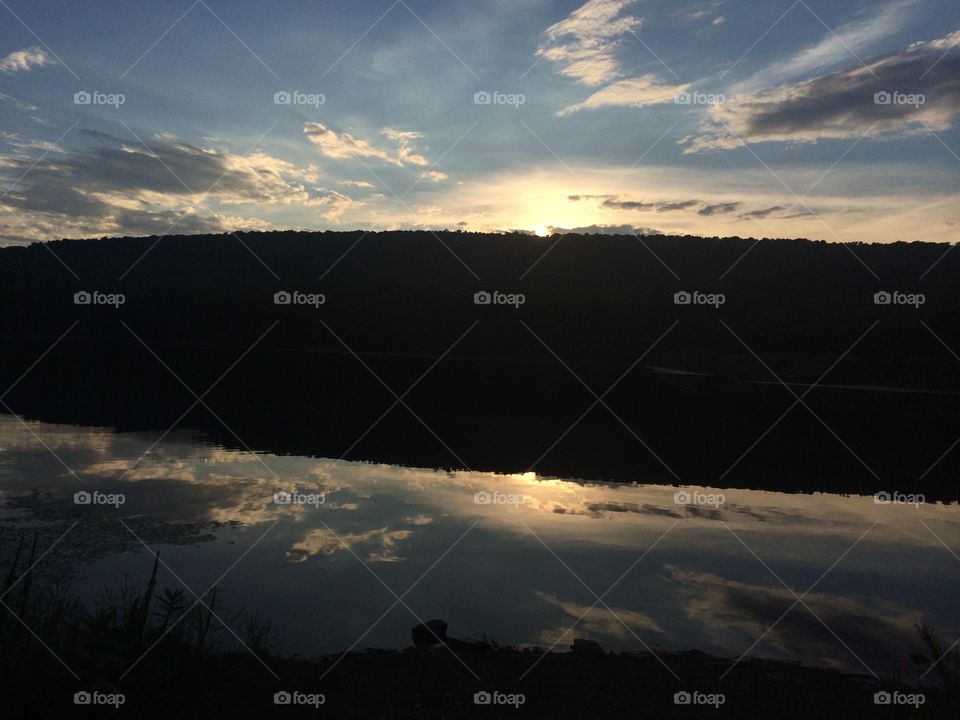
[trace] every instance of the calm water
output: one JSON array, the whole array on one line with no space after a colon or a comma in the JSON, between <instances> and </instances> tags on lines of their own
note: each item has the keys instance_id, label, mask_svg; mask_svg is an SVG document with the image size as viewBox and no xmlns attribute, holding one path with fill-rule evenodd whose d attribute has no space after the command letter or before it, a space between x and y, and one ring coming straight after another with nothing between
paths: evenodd
<instances>
[{"instance_id":1,"label":"calm water","mask_svg":"<svg viewBox=\"0 0 960 720\"><path fill-rule=\"evenodd\" d=\"M0 493L5 559L21 527L41 528L45 544L64 537L37 566L38 575L69 582L91 603L102 588L148 580L153 561L139 539L162 552L161 587L187 586L199 594L217 582L224 604L269 616L283 652L313 656L351 648L409 646L411 628L419 619L444 618L454 638L484 634L503 644L567 647L574 637L592 638L611 650L695 649L736 658L745 652L881 675L908 663L908 653L923 651L913 627L927 621L951 642L960 627L957 599L960 575L960 507L877 503L871 498L690 488L701 504L686 502L674 487L601 485L524 475L442 471L231 451L181 435L169 435L154 446L157 435L116 434L108 430L27 423L4 415L0 419ZM121 506L75 505L74 494L82 491L125 496ZM306 503L277 504L274 493L295 490Z\"/></svg>"}]
</instances>

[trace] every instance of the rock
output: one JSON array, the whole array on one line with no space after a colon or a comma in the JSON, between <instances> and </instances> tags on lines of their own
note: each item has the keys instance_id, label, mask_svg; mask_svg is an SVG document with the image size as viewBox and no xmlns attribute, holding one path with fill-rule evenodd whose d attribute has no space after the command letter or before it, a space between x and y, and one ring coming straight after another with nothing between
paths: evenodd
<instances>
[{"instance_id":1,"label":"rock","mask_svg":"<svg viewBox=\"0 0 960 720\"><path fill-rule=\"evenodd\" d=\"M593 657L602 656L605 654L601 645L594 641L582 638L575 638L571 647L573 651L576 655Z\"/></svg>"},{"instance_id":2,"label":"rock","mask_svg":"<svg viewBox=\"0 0 960 720\"><path fill-rule=\"evenodd\" d=\"M447 623L441 619L432 619L424 623L413 627L411 631L414 646L418 648L425 647L430 647L446 641Z\"/></svg>"}]
</instances>

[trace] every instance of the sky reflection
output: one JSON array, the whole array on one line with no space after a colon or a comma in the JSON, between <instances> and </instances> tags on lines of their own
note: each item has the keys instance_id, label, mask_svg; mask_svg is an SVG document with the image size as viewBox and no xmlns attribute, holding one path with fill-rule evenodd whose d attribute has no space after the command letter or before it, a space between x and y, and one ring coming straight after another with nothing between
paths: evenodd
<instances>
[{"instance_id":1,"label":"sky reflection","mask_svg":"<svg viewBox=\"0 0 960 720\"><path fill-rule=\"evenodd\" d=\"M312 655L357 647L400 647L409 644L409 628L421 619L443 617L456 638L484 633L502 643L565 647L576 637L589 637L612 649L693 648L737 658L773 625L751 653L880 674L902 666L908 653L921 650L913 625L926 621L950 639L959 627L954 594L960 577L958 506L876 504L873 498L700 488L682 492L712 494L715 505L677 504L677 487L588 484L534 476L442 471L237 452L204 444L186 435L171 435L150 450L155 437L18 421L6 415L0 419L0 492L5 538L25 525L78 523L72 538L125 537L120 519L139 529L181 579L199 594L243 555L219 585L231 603L271 616L284 651ZM151 563L141 544L128 538L112 550L84 553L84 543L69 543L78 589L88 597L125 576L145 582ZM73 494L80 490L124 494L120 508L74 505ZM291 490L323 497L318 504L277 504L273 494ZM180 580L162 572L161 583L176 588ZM157 527L189 529L160 535Z\"/></svg>"}]
</instances>

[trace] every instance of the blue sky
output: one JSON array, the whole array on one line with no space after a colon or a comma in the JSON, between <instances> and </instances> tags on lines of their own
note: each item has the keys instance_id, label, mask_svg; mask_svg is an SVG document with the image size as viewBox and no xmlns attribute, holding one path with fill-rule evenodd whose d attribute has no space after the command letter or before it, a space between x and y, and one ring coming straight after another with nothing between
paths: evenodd
<instances>
[{"instance_id":1,"label":"blue sky","mask_svg":"<svg viewBox=\"0 0 960 720\"><path fill-rule=\"evenodd\" d=\"M276 4L215 0L126 3L4 0L0 5L0 243L56 238L279 228L435 228L547 232L560 228L629 229L661 232L875 241L914 240L956 241L960 218L960 5L946 0L649 1L599 0L564 2L544 0L289 2Z\"/></svg>"}]
</instances>

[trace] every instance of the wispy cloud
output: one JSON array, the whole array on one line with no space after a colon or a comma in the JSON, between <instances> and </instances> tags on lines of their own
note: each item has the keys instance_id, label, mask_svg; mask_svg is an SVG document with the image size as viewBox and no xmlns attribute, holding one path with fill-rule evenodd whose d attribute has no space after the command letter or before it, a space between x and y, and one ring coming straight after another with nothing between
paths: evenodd
<instances>
[{"instance_id":1,"label":"wispy cloud","mask_svg":"<svg viewBox=\"0 0 960 720\"><path fill-rule=\"evenodd\" d=\"M623 13L628 6L635 4L637 0L590 0L570 15L547 29L548 45L538 49L537 54L561 66L560 73L582 84L601 87L584 100L561 109L555 114L565 116L582 110L613 106L640 107L671 102L677 94L685 92L690 87L686 84L672 84L661 82L653 73L625 78L626 73L616 54L625 36L637 32L644 19Z\"/></svg>"},{"instance_id":2,"label":"wispy cloud","mask_svg":"<svg viewBox=\"0 0 960 720\"><path fill-rule=\"evenodd\" d=\"M776 205L744 213L739 216L739 217L747 219L762 219L772 214L772 213L785 210L786 208L780 205Z\"/></svg>"},{"instance_id":3,"label":"wispy cloud","mask_svg":"<svg viewBox=\"0 0 960 720\"><path fill-rule=\"evenodd\" d=\"M769 88L784 82L806 79L811 72L822 71L841 64L846 65L856 60L855 54L860 56L872 54L878 42L893 35L902 29L916 0L898 0L874 10L872 15L849 22L832 31L827 32L821 40L805 48L786 60L769 65L744 83L740 89L760 89Z\"/></svg>"},{"instance_id":4,"label":"wispy cloud","mask_svg":"<svg viewBox=\"0 0 960 720\"><path fill-rule=\"evenodd\" d=\"M42 47L33 47L16 51L9 54L0 60L0 73L9 74L13 74L18 72L27 71L34 67L58 64L56 60L49 55Z\"/></svg>"},{"instance_id":5,"label":"wispy cloud","mask_svg":"<svg viewBox=\"0 0 960 720\"><path fill-rule=\"evenodd\" d=\"M640 107L673 102L676 95L686 92L689 88L689 84L680 84L674 85L662 83L651 74L638 77L625 79L613 83L595 92L582 102L571 105L561 110L556 114L563 116L585 109L594 109L606 106L617 106Z\"/></svg>"},{"instance_id":6,"label":"wispy cloud","mask_svg":"<svg viewBox=\"0 0 960 720\"><path fill-rule=\"evenodd\" d=\"M882 55L833 73L797 83L738 96L727 102L711 106L708 120L697 135L681 140L687 153L713 149L738 148L742 142L814 142L820 139L844 139L864 136L877 140L890 139L925 132L927 128L937 131L951 128L955 115L960 114L960 54L954 50L960 45L959 30L942 38L913 44L900 51Z\"/></svg>"},{"instance_id":7,"label":"wispy cloud","mask_svg":"<svg viewBox=\"0 0 960 720\"><path fill-rule=\"evenodd\" d=\"M537 49L537 54L562 66L560 72L564 75L584 84L596 86L622 76L622 70L614 54L624 35L639 28L643 19L623 14L624 8L635 3L635 0L589 0L564 20L550 26L546 32L549 43Z\"/></svg>"},{"instance_id":8,"label":"wispy cloud","mask_svg":"<svg viewBox=\"0 0 960 720\"><path fill-rule=\"evenodd\" d=\"M711 216L731 213L736 211L740 207L742 203L734 201L736 202L727 202L705 205L698 210L698 215L705 216Z\"/></svg>"},{"instance_id":9,"label":"wispy cloud","mask_svg":"<svg viewBox=\"0 0 960 720\"><path fill-rule=\"evenodd\" d=\"M397 130L389 127L381 130L381 135L387 139L394 147L386 149L376 147L369 142L345 132L338 133L320 122L309 122L304 125L303 131L309 141L315 145L324 156L336 159L369 158L399 167L412 165L421 167L429 164L428 160L413 149L414 142L423 136L421 132ZM430 179L439 180L447 178L442 172L427 173Z\"/></svg>"},{"instance_id":10,"label":"wispy cloud","mask_svg":"<svg viewBox=\"0 0 960 720\"><path fill-rule=\"evenodd\" d=\"M582 200L600 200L600 207L607 209L666 212L676 211L689 209L700 205L701 201L697 199L691 199L660 201L650 201L622 199L618 196L606 195L570 195L567 199L574 202Z\"/></svg>"}]
</instances>

